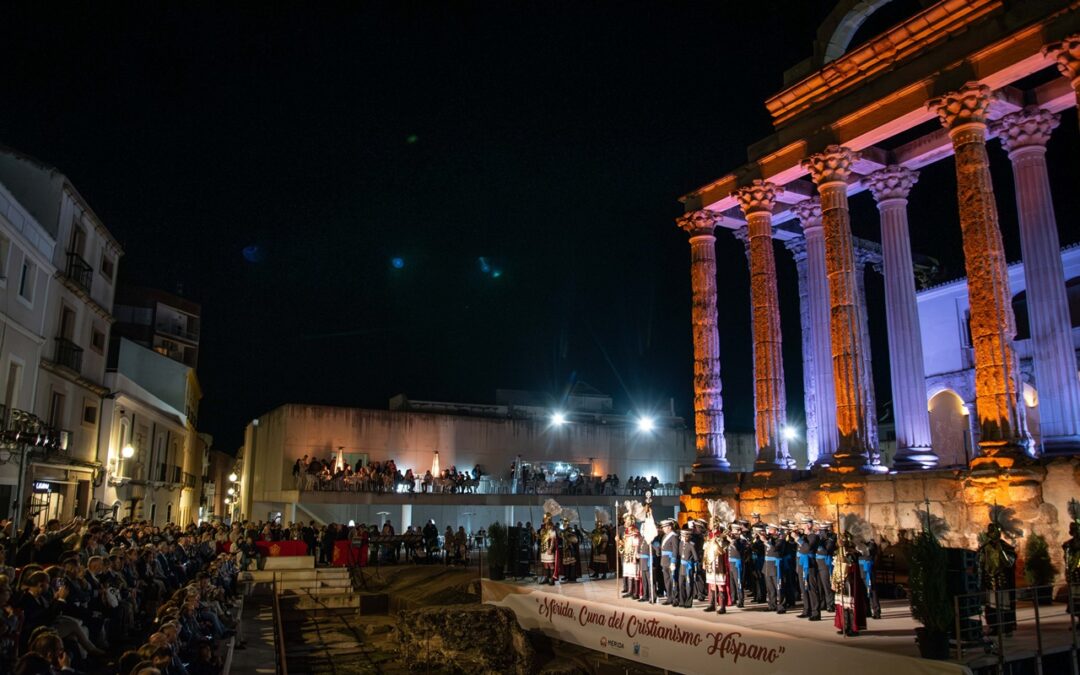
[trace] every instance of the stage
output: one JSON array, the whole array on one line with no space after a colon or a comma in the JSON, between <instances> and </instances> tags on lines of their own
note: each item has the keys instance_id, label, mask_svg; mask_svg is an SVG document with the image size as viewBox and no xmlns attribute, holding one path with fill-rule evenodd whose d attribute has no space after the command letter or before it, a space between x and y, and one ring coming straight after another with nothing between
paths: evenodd
<instances>
[{"instance_id":1,"label":"stage","mask_svg":"<svg viewBox=\"0 0 1080 675\"><path fill-rule=\"evenodd\" d=\"M940 675L970 673L969 668L996 662L980 648L966 655L965 662L921 660L914 639L915 622L911 617L906 600L882 601L882 620L868 619L868 630L851 639L835 633L832 613L823 613L820 623L797 618L798 608L783 615L767 611L763 605L747 605L746 609L729 608L725 615L704 612L704 603L696 603L693 609L676 608L619 597L615 579L546 586L514 581L497 582L482 580L483 601L512 609L524 630L537 629L554 638L672 671L687 674L726 672L757 674L791 673L799 675L827 675L888 669L889 673ZM1055 651L1070 644L1069 623L1062 604L1043 610L1044 651ZM1011 659L1036 648L1029 607L1017 612L1020 627L1005 649ZM1053 618L1053 640L1048 640L1049 611L1062 616Z\"/></svg>"}]
</instances>

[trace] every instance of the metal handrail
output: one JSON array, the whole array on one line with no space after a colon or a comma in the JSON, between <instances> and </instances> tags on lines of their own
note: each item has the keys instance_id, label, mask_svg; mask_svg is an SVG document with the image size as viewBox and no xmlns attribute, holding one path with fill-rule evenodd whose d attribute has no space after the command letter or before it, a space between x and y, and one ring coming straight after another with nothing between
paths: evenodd
<instances>
[{"instance_id":1,"label":"metal handrail","mask_svg":"<svg viewBox=\"0 0 1080 675\"><path fill-rule=\"evenodd\" d=\"M272 609L274 628L276 671L279 675L287 675L287 666L283 626L279 601L278 583L277 572L274 572L272 576Z\"/></svg>"},{"instance_id":2,"label":"metal handrail","mask_svg":"<svg viewBox=\"0 0 1080 675\"><path fill-rule=\"evenodd\" d=\"M67 254L67 262L65 270L65 275L73 282L82 289L88 293L91 291L93 275L93 267L77 253L70 251Z\"/></svg>"},{"instance_id":3,"label":"metal handrail","mask_svg":"<svg viewBox=\"0 0 1080 675\"><path fill-rule=\"evenodd\" d=\"M995 647L999 673L1005 673L1006 652L1004 638L1006 632L1011 633L1021 623L1031 620L1034 624L1036 639L1035 662L1037 675L1042 675L1044 652L1042 629L1043 617L1040 611L1039 600L1047 594L1053 595L1054 585L1043 585L1018 588L982 591L955 595L953 599L954 613L954 636L956 660L962 662L965 654L965 632L963 626L964 620L972 614L961 614L961 608L976 604L981 608L979 614L979 640L985 648ZM1067 598L1067 612L1070 617L1070 627L1072 646L1070 663L1072 675L1080 675L1080 666L1077 662L1078 624L1076 610L1080 608L1080 584L1070 584L1066 586ZM1019 604L1028 601L1032 602L1033 616L1029 619L1019 619L1016 615ZM989 610L993 608L995 621L990 621ZM984 635L983 628L989 629L990 636Z\"/></svg>"}]
</instances>

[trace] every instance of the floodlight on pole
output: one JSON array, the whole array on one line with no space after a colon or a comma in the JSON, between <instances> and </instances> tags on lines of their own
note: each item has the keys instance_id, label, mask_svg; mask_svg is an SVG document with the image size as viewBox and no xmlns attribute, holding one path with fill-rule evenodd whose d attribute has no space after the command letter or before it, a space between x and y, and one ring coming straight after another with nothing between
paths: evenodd
<instances>
[{"instance_id":1,"label":"floodlight on pole","mask_svg":"<svg viewBox=\"0 0 1080 675\"><path fill-rule=\"evenodd\" d=\"M643 432L651 432L655 427L655 421L652 417L646 416L638 417L637 424L637 430Z\"/></svg>"},{"instance_id":2,"label":"floodlight on pole","mask_svg":"<svg viewBox=\"0 0 1080 675\"><path fill-rule=\"evenodd\" d=\"M798 433L796 429L791 426L785 425L782 430L783 436L785 440L794 440L798 437Z\"/></svg>"},{"instance_id":3,"label":"floodlight on pole","mask_svg":"<svg viewBox=\"0 0 1080 675\"><path fill-rule=\"evenodd\" d=\"M556 426L561 426L565 424L567 420L565 413L559 411L555 411L551 416L551 423Z\"/></svg>"}]
</instances>

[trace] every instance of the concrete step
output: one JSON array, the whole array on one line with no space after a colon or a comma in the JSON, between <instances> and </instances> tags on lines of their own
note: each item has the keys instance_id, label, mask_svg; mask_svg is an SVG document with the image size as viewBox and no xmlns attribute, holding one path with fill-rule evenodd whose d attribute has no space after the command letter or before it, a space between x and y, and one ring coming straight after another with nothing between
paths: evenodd
<instances>
[{"instance_id":1,"label":"concrete step","mask_svg":"<svg viewBox=\"0 0 1080 675\"><path fill-rule=\"evenodd\" d=\"M298 587L282 589L281 595L282 599L290 596L317 595L330 595L348 593L352 593L352 589L348 587L336 587L326 586L310 587L303 586Z\"/></svg>"},{"instance_id":2,"label":"concrete step","mask_svg":"<svg viewBox=\"0 0 1080 675\"><path fill-rule=\"evenodd\" d=\"M319 570L312 569L272 570L253 570L246 573L248 575L246 580L258 583L268 583L272 581L276 578L279 582L284 581L292 581L305 580L314 583L319 577Z\"/></svg>"},{"instance_id":3,"label":"concrete step","mask_svg":"<svg viewBox=\"0 0 1080 675\"><path fill-rule=\"evenodd\" d=\"M338 578L320 579L300 579L278 580L278 587L280 591L291 590L302 590L310 588L329 588L346 589L351 590L351 584L348 578Z\"/></svg>"},{"instance_id":4,"label":"concrete step","mask_svg":"<svg viewBox=\"0 0 1080 675\"><path fill-rule=\"evenodd\" d=\"M315 558L312 556L275 556L266 558L263 571L287 570L298 569L315 569Z\"/></svg>"},{"instance_id":5,"label":"concrete step","mask_svg":"<svg viewBox=\"0 0 1080 675\"><path fill-rule=\"evenodd\" d=\"M282 611L296 610L311 611L317 610L350 608L348 609L358 609L360 605L360 597L355 594L346 594L341 593L334 595L321 595L316 598L305 596L282 596L281 601Z\"/></svg>"}]
</instances>

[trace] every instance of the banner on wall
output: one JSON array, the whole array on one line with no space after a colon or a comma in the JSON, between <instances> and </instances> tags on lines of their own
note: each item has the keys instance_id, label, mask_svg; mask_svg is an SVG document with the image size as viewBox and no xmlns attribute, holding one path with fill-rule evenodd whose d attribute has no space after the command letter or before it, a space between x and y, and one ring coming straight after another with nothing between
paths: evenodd
<instances>
[{"instance_id":1,"label":"banner on wall","mask_svg":"<svg viewBox=\"0 0 1080 675\"><path fill-rule=\"evenodd\" d=\"M971 675L963 665L928 660L832 643L826 641L741 626L734 620L724 622L703 620L679 614L670 614L577 598L484 579L482 583L484 602L512 609L522 629L542 631L550 637L679 673L710 675L720 672L750 675L774 675L778 673L797 673L801 675L836 675L839 666L846 672L889 672L910 675Z\"/></svg>"}]
</instances>

